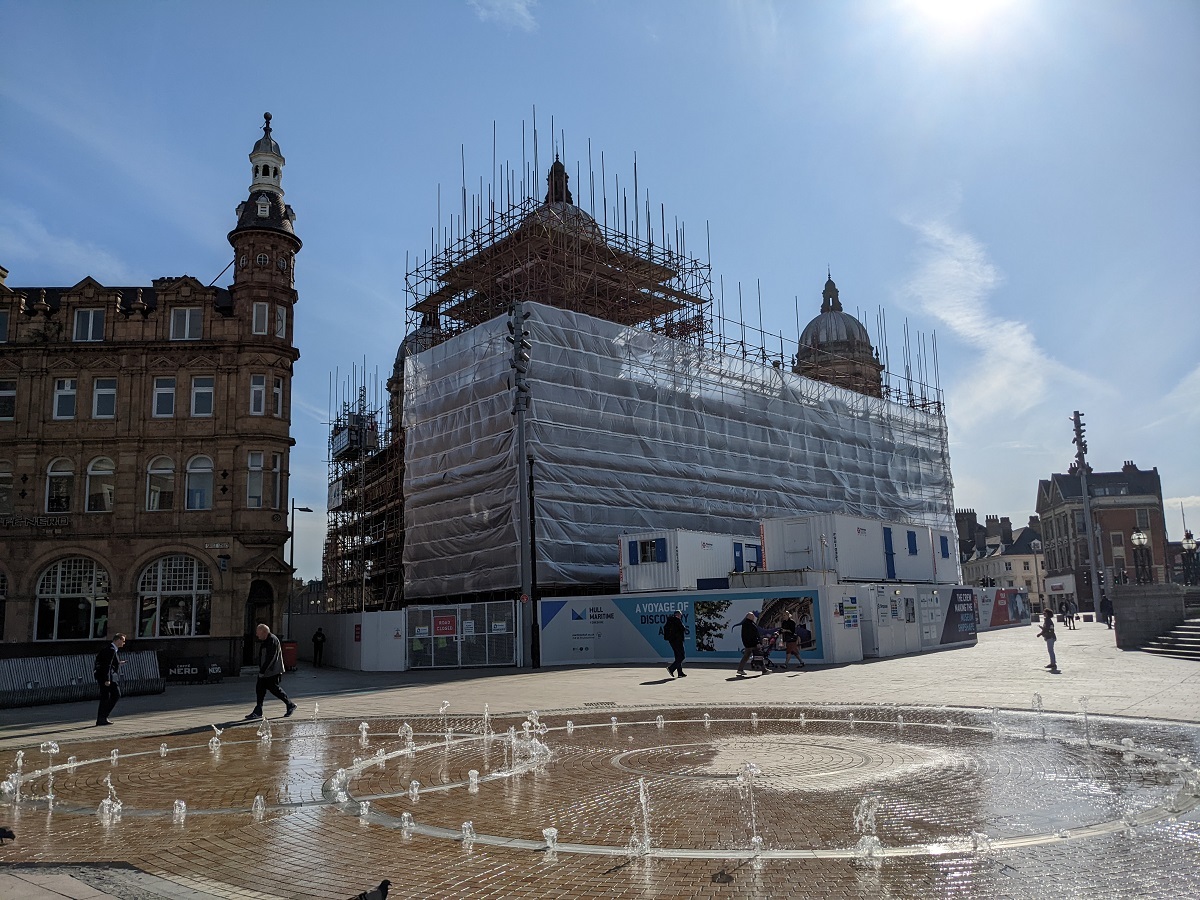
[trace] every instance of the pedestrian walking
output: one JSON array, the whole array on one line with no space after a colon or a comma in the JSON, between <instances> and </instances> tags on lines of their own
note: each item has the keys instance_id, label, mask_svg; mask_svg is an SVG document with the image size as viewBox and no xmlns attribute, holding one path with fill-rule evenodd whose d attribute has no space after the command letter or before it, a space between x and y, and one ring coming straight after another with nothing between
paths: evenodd
<instances>
[{"instance_id":1,"label":"pedestrian walking","mask_svg":"<svg viewBox=\"0 0 1200 900\"><path fill-rule=\"evenodd\" d=\"M249 720L261 718L263 714L263 702L268 691L286 704L285 717L290 717L295 711L297 707L280 687L280 683L285 670L283 660L281 642L266 624L259 624L255 630L259 643L259 671L256 683L256 706L245 718Z\"/></svg>"},{"instance_id":2,"label":"pedestrian walking","mask_svg":"<svg viewBox=\"0 0 1200 900\"><path fill-rule=\"evenodd\" d=\"M797 624L790 610L785 613L785 618L781 623L780 630L785 649L785 657L783 668L786 672L791 657L795 656L799 668L803 668L805 665L800 655L800 644Z\"/></svg>"},{"instance_id":3,"label":"pedestrian walking","mask_svg":"<svg viewBox=\"0 0 1200 900\"><path fill-rule=\"evenodd\" d=\"M673 615L669 617L663 627L663 636L674 652L674 662L666 667L671 676L687 677L682 668L684 657L684 643L686 631L683 621L683 615L682 610L676 610Z\"/></svg>"},{"instance_id":4,"label":"pedestrian walking","mask_svg":"<svg viewBox=\"0 0 1200 900\"><path fill-rule=\"evenodd\" d=\"M1110 631L1113 627L1113 617L1114 609L1111 599L1106 594L1101 598L1100 609L1102 618Z\"/></svg>"},{"instance_id":5,"label":"pedestrian walking","mask_svg":"<svg viewBox=\"0 0 1200 900\"><path fill-rule=\"evenodd\" d=\"M1048 609L1044 611L1042 627L1037 636L1045 639L1050 662L1045 668L1050 669L1052 673L1057 673L1060 671L1057 666L1055 651L1055 647L1056 637L1052 611Z\"/></svg>"},{"instance_id":6,"label":"pedestrian walking","mask_svg":"<svg viewBox=\"0 0 1200 900\"><path fill-rule=\"evenodd\" d=\"M326 636L323 632L322 627L318 627L311 639L313 644L313 661L315 669L323 666L323 650L326 640Z\"/></svg>"},{"instance_id":7,"label":"pedestrian walking","mask_svg":"<svg viewBox=\"0 0 1200 900\"><path fill-rule=\"evenodd\" d=\"M96 722L96 726L104 726L114 724L108 719L121 696L119 684L119 671L122 664L119 653L126 641L126 636L122 633L117 633L111 642L100 650L95 658L94 676L100 688L100 694Z\"/></svg>"},{"instance_id":8,"label":"pedestrian walking","mask_svg":"<svg viewBox=\"0 0 1200 900\"><path fill-rule=\"evenodd\" d=\"M747 613L741 624L740 636L743 649L743 653L737 669L737 675L746 676L745 666L759 646L760 640L760 635L757 623L757 613L752 611Z\"/></svg>"}]
</instances>

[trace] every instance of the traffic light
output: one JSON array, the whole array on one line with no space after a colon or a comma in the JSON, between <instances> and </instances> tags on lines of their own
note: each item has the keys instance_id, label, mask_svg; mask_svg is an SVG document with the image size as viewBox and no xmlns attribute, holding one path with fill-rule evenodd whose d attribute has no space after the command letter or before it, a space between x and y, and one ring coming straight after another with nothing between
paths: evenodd
<instances>
[{"instance_id":1,"label":"traffic light","mask_svg":"<svg viewBox=\"0 0 1200 900\"><path fill-rule=\"evenodd\" d=\"M1071 441L1077 445L1079 454L1081 458L1087 454L1087 443L1085 437L1085 425L1082 419L1082 415L1079 411L1075 411L1072 416L1072 420L1074 428L1074 435Z\"/></svg>"},{"instance_id":2,"label":"traffic light","mask_svg":"<svg viewBox=\"0 0 1200 900\"><path fill-rule=\"evenodd\" d=\"M1090 570L1086 569L1082 573L1082 579L1084 586L1090 588L1091 584L1091 575Z\"/></svg>"}]
</instances>

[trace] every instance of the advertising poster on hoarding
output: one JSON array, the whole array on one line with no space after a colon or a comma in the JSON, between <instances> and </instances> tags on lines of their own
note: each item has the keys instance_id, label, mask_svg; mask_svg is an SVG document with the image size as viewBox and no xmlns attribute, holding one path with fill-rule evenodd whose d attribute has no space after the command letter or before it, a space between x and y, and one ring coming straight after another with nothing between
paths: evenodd
<instances>
[{"instance_id":1,"label":"advertising poster on hoarding","mask_svg":"<svg viewBox=\"0 0 1200 900\"><path fill-rule=\"evenodd\" d=\"M940 644L945 645L977 640L977 623L974 593L971 588L960 588L952 590L950 600L945 611L945 615Z\"/></svg>"},{"instance_id":2,"label":"advertising poster on hoarding","mask_svg":"<svg viewBox=\"0 0 1200 900\"><path fill-rule=\"evenodd\" d=\"M682 611L685 631L685 653L689 659L702 660L735 659L741 656L740 624L749 611L759 612L758 626L765 631L776 631L789 611L798 623L805 623L815 639L814 647L804 653L804 657L823 658L817 591L799 588L788 591L710 591L682 594L631 595L542 600L539 604L540 645L543 664L650 662L670 658L671 650L662 635L663 624L677 609Z\"/></svg>"},{"instance_id":3,"label":"advertising poster on hoarding","mask_svg":"<svg viewBox=\"0 0 1200 900\"><path fill-rule=\"evenodd\" d=\"M994 628L1008 625L1021 624L1031 624L1031 609L1026 591L1015 589L1000 589L995 592L995 599L990 620L990 626Z\"/></svg>"}]
</instances>

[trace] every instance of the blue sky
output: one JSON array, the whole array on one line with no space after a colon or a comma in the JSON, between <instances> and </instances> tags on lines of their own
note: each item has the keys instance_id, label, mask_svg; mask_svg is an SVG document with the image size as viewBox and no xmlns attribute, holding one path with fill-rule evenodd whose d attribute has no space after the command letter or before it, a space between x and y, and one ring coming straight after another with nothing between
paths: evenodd
<instances>
[{"instance_id":1,"label":"blue sky","mask_svg":"<svg viewBox=\"0 0 1200 900\"><path fill-rule=\"evenodd\" d=\"M936 344L948 408L956 506L1024 521L1034 510L1037 482L1072 462L1070 413L1084 411L1093 468L1114 471L1126 460L1160 468L1171 538L1182 537L1181 506L1200 532L1200 61L1200 5L1190 0L723 2L468 0L461 2L0 2L6 50L0 63L0 258L12 285L69 285L89 274L106 284L147 284L151 278L187 273L211 282L232 258L226 236L250 182L248 155L268 109L287 164L283 183L305 246L297 260L294 492L298 503L324 510L330 382L356 366L386 377L404 331L404 260L429 248L441 184L443 219L458 207L464 160L468 185L491 180L493 132L499 158L519 163L537 111L542 169L551 157L550 121L565 137L564 162L587 173L587 146L630 186L636 153L640 187L688 226L689 249L702 256L708 223L714 283L724 278L726 299L763 292L763 327L795 337L797 296L802 324L817 313L828 264L846 305L876 334L876 310L886 311L892 369L901 365L904 325ZM318 577L324 515L300 516L296 560L303 577Z\"/></svg>"}]
</instances>

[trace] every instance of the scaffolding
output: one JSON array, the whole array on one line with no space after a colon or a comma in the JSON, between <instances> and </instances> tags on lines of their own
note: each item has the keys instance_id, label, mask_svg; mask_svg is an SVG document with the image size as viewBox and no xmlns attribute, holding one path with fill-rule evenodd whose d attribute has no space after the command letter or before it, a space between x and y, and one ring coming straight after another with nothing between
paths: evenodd
<instances>
[{"instance_id":1,"label":"scaffolding","mask_svg":"<svg viewBox=\"0 0 1200 900\"><path fill-rule=\"evenodd\" d=\"M746 324L739 285L736 317L725 317L724 286L714 301L711 266L687 253L687 228L639 200L635 157L633 216L618 181L611 206L602 180L602 221L597 221L595 175L591 170L591 214L573 202L566 169L555 155L542 200L529 196L535 161L519 181L501 165L499 184L468 198L464 171L461 213L443 230L439 187L438 226L424 260L406 267L406 330L384 403L367 403L365 389L335 417L330 446L330 516L325 575L335 609L386 608L439 598L516 597L521 483L529 488L537 583L583 591L611 588L616 583L615 540L619 530L676 527L703 531L742 530L757 517L830 510L944 527L954 521L943 396L921 341L914 359L905 326L903 375L888 371L884 320L879 318L883 397L865 396L832 376L823 382L798 376L800 314L797 300L797 340L763 331L761 292L757 330ZM529 438L518 448L514 420L525 375L517 376L513 309L530 309ZM360 426L377 440L355 437Z\"/></svg>"},{"instance_id":2,"label":"scaffolding","mask_svg":"<svg viewBox=\"0 0 1200 900\"><path fill-rule=\"evenodd\" d=\"M378 385L370 392L366 383L348 383L342 390L354 398L340 401L331 423L328 460L329 468L328 522L323 562L323 575L326 587L324 612L350 612L399 608L402 603L401 560L403 537L401 481L403 445L391 439L388 405L381 403Z\"/></svg>"},{"instance_id":3,"label":"scaffolding","mask_svg":"<svg viewBox=\"0 0 1200 900\"><path fill-rule=\"evenodd\" d=\"M533 301L684 340L703 341L710 331L711 267L671 247L600 225L587 212L572 203L561 164L556 162L544 202L528 198L490 216L484 225L452 241L410 272L406 282L409 298L409 329L436 327L443 339L507 313L515 301Z\"/></svg>"}]
</instances>

